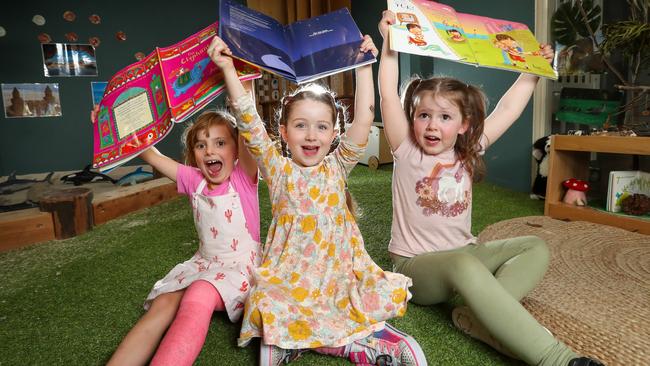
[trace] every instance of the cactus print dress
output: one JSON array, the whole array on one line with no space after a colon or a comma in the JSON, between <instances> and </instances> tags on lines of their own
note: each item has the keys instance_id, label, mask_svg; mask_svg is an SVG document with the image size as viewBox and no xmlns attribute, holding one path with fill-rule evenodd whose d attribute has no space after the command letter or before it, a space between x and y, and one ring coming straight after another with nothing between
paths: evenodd
<instances>
[{"instance_id":1,"label":"cactus print dress","mask_svg":"<svg viewBox=\"0 0 650 366\"><path fill-rule=\"evenodd\" d=\"M250 288L251 277L254 269L260 262L260 243L253 239L248 229L239 194L228 181L228 191L225 195L207 196L202 194L207 182L203 179L191 198L194 220L199 239L199 248L192 258L175 266L165 277L155 283L145 302L145 309L149 307L152 301L161 294L184 289L197 280L203 280L212 284L218 291L224 303L229 318L233 323L240 319Z\"/></svg>"},{"instance_id":2,"label":"cactus print dress","mask_svg":"<svg viewBox=\"0 0 650 366\"><path fill-rule=\"evenodd\" d=\"M406 310L411 279L400 274L383 271L366 252L361 234L353 216L347 208L345 193L347 175L356 164L365 147L356 145L343 137L338 147L319 164L312 167L302 167L280 154L276 146L268 136L249 96L243 96L233 104L239 130L256 160L262 177L268 185L273 214L262 256L262 265L254 271L254 284L246 303L238 345L244 347L255 337L261 337L265 343L287 349L294 349L342 346L363 338L384 327L384 320L403 315Z\"/></svg>"}]
</instances>

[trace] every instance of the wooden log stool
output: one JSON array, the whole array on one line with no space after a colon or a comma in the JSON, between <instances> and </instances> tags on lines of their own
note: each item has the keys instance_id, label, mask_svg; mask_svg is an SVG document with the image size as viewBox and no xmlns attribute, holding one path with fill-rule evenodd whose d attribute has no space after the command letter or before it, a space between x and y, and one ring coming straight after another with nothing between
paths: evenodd
<instances>
[{"instance_id":1,"label":"wooden log stool","mask_svg":"<svg viewBox=\"0 0 650 366\"><path fill-rule=\"evenodd\" d=\"M74 189L57 190L53 190L44 194L39 203L41 211L50 212L52 213L55 235L56 239L66 239L84 233L92 228L94 221L93 214L92 201L93 195L91 190L87 188L72 188Z\"/></svg>"}]
</instances>

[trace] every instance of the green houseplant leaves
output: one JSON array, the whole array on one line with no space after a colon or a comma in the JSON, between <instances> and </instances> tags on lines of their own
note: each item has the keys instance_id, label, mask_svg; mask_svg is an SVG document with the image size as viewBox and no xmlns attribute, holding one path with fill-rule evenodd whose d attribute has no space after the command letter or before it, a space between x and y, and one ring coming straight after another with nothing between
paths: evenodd
<instances>
[{"instance_id":1,"label":"green houseplant leaves","mask_svg":"<svg viewBox=\"0 0 650 366\"><path fill-rule=\"evenodd\" d=\"M553 15L551 22L553 39L563 45L574 45L578 38L585 38L590 36L588 29L586 24L588 23L591 28L594 32L599 28L602 15L601 6L593 4L592 0L582 0L582 6L587 15L587 22L584 21L583 16L576 1L572 0L568 0L561 3Z\"/></svg>"}]
</instances>

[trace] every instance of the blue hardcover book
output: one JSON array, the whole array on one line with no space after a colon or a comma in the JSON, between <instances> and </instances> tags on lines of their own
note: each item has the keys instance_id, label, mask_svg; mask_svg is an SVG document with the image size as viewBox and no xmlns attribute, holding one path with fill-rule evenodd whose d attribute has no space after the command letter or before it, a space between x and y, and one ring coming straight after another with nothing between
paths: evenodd
<instances>
[{"instance_id":1,"label":"blue hardcover book","mask_svg":"<svg viewBox=\"0 0 650 366\"><path fill-rule=\"evenodd\" d=\"M251 9L231 0L220 0L219 35L231 49L234 57L259 67L296 83L303 83L368 64L377 61L370 52L364 53L359 51L363 36L346 7L323 15L285 25L266 15Z\"/></svg>"}]
</instances>

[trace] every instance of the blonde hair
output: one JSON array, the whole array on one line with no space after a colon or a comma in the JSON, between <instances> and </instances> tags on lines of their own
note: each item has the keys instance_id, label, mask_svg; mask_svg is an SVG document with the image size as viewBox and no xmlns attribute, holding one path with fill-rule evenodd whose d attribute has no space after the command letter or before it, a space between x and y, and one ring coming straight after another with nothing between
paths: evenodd
<instances>
[{"instance_id":1,"label":"blonde hair","mask_svg":"<svg viewBox=\"0 0 650 366\"><path fill-rule=\"evenodd\" d=\"M430 93L434 97L439 96L455 104L460 110L464 123L468 123L468 130L463 134L458 136L454 147L456 154L474 180L479 181L485 175L485 164L481 155L480 141L483 134L485 117L486 117L487 99L484 93L478 88L454 78L444 77L434 77L422 80L419 76L415 76L405 83L401 95L403 107L412 131L415 111L423 96Z\"/></svg>"},{"instance_id":2,"label":"blonde hair","mask_svg":"<svg viewBox=\"0 0 650 366\"><path fill-rule=\"evenodd\" d=\"M183 156L185 165L196 167L197 165L194 154L194 147L198 139L198 136L201 131L206 131L213 126L223 125L227 127L230 134L237 145L238 141L238 131L236 128L236 119L229 113L222 110L208 110L200 114L193 123L187 126L182 135L181 139L183 147Z\"/></svg>"}]
</instances>

